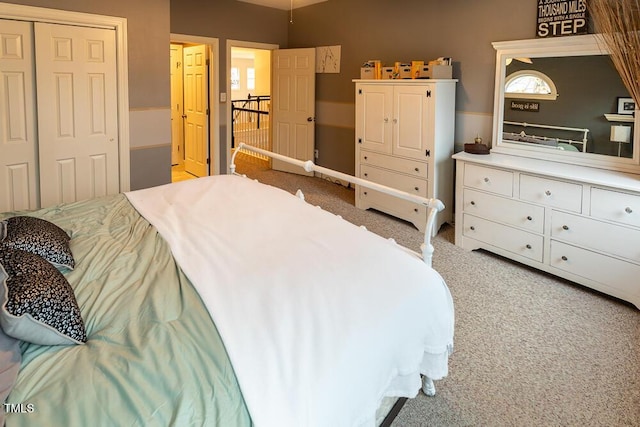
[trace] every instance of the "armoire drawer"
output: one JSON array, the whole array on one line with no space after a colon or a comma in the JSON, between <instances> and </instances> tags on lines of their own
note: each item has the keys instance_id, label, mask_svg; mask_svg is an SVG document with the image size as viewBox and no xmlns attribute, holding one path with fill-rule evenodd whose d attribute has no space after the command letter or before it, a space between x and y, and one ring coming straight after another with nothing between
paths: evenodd
<instances>
[{"instance_id":1,"label":"armoire drawer","mask_svg":"<svg viewBox=\"0 0 640 427\"><path fill-rule=\"evenodd\" d=\"M384 169L369 166L364 164L360 166L360 177L376 183L384 185L404 191L411 194L424 197L428 197L427 184L427 180L405 175Z\"/></svg>"},{"instance_id":2,"label":"armoire drawer","mask_svg":"<svg viewBox=\"0 0 640 427\"><path fill-rule=\"evenodd\" d=\"M591 188L591 198L590 210L591 216L634 226L640 227L640 195L636 195L597 188Z\"/></svg>"},{"instance_id":3,"label":"armoire drawer","mask_svg":"<svg viewBox=\"0 0 640 427\"><path fill-rule=\"evenodd\" d=\"M427 211L425 206L414 203L404 200L373 190L360 186L358 188L359 207L363 209L373 208L413 223L423 232L426 225Z\"/></svg>"},{"instance_id":4,"label":"armoire drawer","mask_svg":"<svg viewBox=\"0 0 640 427\"><path fill-rule=\"evenodd\" d=\"M520 199L548 206L580 213L582 209L582 186L577 184L534 176L523 174L520 177Z\"/></svg>"},{"instance_id":5,"label":"armoire drawer","mask_svg":"<svg viewBox=\"0 0 640 427\"><path fill-rule=\"evenodd\" d=\"M401 158L365 150L360 150L360 163L389 169L417 177L427 179L428 175L428 164L414 160Z\"/></svg>"},{"instance_id":6,"label":"armoire drawer","mask_svg":"<svg viewBox=\"0 0 640 427\"><path fill-rule=\"evenodd\" d=\"M513 172L465 163L464 170L464 186L473 188L509 197L513 196Z\"/></svg>"},{"instance_id":7,"label":"armoire drawer","mask_svg":"<svg viewBox=\"0 0 640 427\"><path fill-rule=\"evenodd\" d=\"M640 230L612 224L589 218L553 210L551 221L551 237L570 243L640 262Z\"/></svg>"},{"instance_id":8,"label":"armoire drawer","mask_svg":"<svg viewBox=\"0 0 640 427\"><path fill-rule=\"evenodd\" d=\"M464 212L480 217L491 218L492 221L504 223L538 233L543 233L544 225L544 208L539 206L478 191L467 188L463 190L463 208Z\"/></svg>"},{"instance_id":9,"label":"armoire drawer","mask_svg":"<svg viewBox=\"0 0 640 427\"><path fill-rule=\"evenodd\" d=\"M476 217L472 215L463 214L463 232L464 236L472 238L500 248L521 256L540 262L543 260L543 236L531 233L518 229Z\"/></svg>"},{"instance_id":10,"label":"armoire drawer","mask_svg":"<svg viewBox=\"0 0 640 427\"><path fill-rule=\"evenodd\" d=\"M640 275L640 266L636 264L603 255L560 242L552 240L550 250L550 265L554 267L573 274L605 285L618 291L616 296L629 300L628 296L640 296L640 286L637 279Z\"/></svg>"}]
</instances>

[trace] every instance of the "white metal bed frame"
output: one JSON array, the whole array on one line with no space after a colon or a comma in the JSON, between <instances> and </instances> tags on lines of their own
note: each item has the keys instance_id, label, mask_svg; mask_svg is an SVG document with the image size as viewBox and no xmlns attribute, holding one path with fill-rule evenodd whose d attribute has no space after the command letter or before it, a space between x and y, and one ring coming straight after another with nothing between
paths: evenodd
<instances>
[{"instance_id":1,"label":"white metal bed frame","mask_svg":"<svg viewBox=\"0 0 640 427\"><path fill-rule=\"evenodd\" d=\"M553 125L535 124L523 122L504 121L504 125L505 124L524 127L525 128L529 127L549 129L569 131L574 131L583 133L583 137L582 140L578 140L559 138L542 136L534 135L525 135L528 136L538 138L549 141L564 142L568 143L572 145L575 143L582 145L582 152L586 152L589 129L587 128L579 128L559 126Z\"/></svg>"},{"instance_id":2,"label":"white metal bed frame","mask_svg":"<svg viewBox=\"0 0 640 427\"><path fill-rule=\"evenodd\" d=\"M431 268L434 249L431 240L435 223L436 214L440 211L444 209L444 204L439 199L421 197L390 187L379 184L330 169L316 165L311 160L303 161L242 143L241 142L235 150L231 158L230 165L230 174L246 176L236 172L235 158L241 150L246 150L289 163L300 167L309 173L315 172L357 185L361 186L412 202L425 206L427 209L427 222L424 234L424 240L421 246L421 254L400 245L404 249L414 254L419 257ZM435 387L432 379L423 376L423 384L422 389L425 394L429 396L435 396ZM299 189L296 195L301 198L305 199L302 193Z\"/></svg>"}]
</instances>

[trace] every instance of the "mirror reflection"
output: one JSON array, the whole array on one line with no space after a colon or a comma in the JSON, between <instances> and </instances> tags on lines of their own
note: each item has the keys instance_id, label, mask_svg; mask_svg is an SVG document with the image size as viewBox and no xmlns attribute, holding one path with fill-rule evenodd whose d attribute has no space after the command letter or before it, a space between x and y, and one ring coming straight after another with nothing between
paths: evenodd
<instances>
[{"instance_id":1,"label":"mirror reflection","mask_svg":"<svg viewBox=\"0 0 640 427\"><path fill-rule=\"evenodd\" d=\"M532 145L553 150L560 150L578 153L590 153L628 158L633 157L633 140L634 104L612 62L608 55L588 55L584 56L528 57L506 58L504 79L503 142L508 143Z\"/></svg>"}]
</instances>

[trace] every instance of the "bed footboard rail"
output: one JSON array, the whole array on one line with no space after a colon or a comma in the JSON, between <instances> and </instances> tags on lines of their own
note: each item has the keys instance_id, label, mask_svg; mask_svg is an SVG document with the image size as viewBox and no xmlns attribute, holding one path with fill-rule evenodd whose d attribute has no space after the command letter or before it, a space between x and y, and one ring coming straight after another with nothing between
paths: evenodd
<instances>
[{"instance_id":1,"label":"bed footboard rail","mask_svg":"<svg viewBox=\"0 0 640 427\"><path fill-rule=\"evenodd\" d=\"M423 260L427 265L432 266L432 260L434 248L431 242L431 238L434 234L435 219L438 212L444 209L444 204L439 200L435 198L426 198L409 193L390 187L350 175L314 164L311 160L303 161L262 149L241 143L237 147L232 156L230 164L230 174L236 174L235 158L238 152L242 150L248 150L301 167L305 171L310 173L315 172L357 185L361 186L427 207L427 222L424 237L424 241L421 247L422 252L421 256Z\"/></svg>"}]
</instances>

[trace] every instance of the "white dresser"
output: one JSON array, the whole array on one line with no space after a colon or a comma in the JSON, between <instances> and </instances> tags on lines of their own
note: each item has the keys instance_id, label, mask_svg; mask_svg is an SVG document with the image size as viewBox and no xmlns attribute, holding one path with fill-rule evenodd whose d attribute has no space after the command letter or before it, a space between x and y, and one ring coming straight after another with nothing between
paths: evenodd
<instances>
[{"instance_id":1,"label":"white dresser","mask_svg":"<svg viewBox=\"0 0 640 427\"><path fill-rule=\"evenodd\" d=\"M455 244L469 250L482 248L630 302L640 309L640 175L631 174L502 154L478 155L459 153L453 156L456 161Z\"/></svg>"},{"instance_id":2,"label":"white dresser","mask_svg":"<svg viewBox=\"0 0 640 427\"><path fill-rule=\"evenodd\" d=\"M453 159L455 116L455 87L457 80L354 80L356 88L355 100L356 110L356 157L355 172L358 177L424 197L441 199L446 208L439 213L434 228L436 232L444 222L451 222L453 209ZM356 207L363 209L373 208L411 222L421 231L425 229L427 217L426 208L407 201L403 201L369 189L356 187Z\"/></svg>"}]
</instances>

